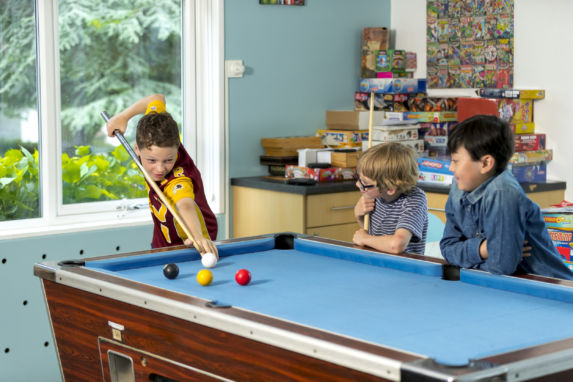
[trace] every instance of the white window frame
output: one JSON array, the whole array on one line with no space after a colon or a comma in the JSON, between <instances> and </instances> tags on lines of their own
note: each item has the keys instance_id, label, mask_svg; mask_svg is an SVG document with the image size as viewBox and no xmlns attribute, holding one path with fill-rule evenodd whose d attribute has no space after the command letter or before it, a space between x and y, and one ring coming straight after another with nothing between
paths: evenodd
<instances>
[{"instance_id":1,"label":"white window frame","mask_svg":"<svg viewBox=\"0 0 573 382\"><path fill-rule=\"evenodd\" d=\"M58 0L36 0L37 75L39 107L38 120L40 132L38 145L40 154L40 206L42 217L38 218L0 222L0 239L6 239L108 228L120 226L151 224L151 220L146 198L136 199L63 205L62 188L60 102L60 88L58 42ZM183 127L183 142L202 174L207 198L214 213L223 214L228 205L227 174L224 116L224 81L223 0L182 0L182 45Z\"/></svg>"}]
</instances>

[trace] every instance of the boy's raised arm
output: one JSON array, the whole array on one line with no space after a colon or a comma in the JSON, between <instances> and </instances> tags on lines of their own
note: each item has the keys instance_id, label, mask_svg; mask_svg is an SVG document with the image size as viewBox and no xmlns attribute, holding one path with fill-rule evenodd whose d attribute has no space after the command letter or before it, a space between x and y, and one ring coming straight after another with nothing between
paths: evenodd
<instances>
[{"instance_id":1,"label":"boy's raised arm","mask_svg":"<svg viewBox=\"0 0 573 382\"><path fill-rule=\"evenodd\" d=\"M166 103L164 95L160 94L153 94L148 96L144 97L137 101L133 104L111 118L109 120L106 125L107 127L107 132L108 136L113 137L115 130L119 130L123 134L125 133L127 126L128 121L133 117L137 115L145 113L148 104L156 100Z\"/></svg>"}]
</instances>

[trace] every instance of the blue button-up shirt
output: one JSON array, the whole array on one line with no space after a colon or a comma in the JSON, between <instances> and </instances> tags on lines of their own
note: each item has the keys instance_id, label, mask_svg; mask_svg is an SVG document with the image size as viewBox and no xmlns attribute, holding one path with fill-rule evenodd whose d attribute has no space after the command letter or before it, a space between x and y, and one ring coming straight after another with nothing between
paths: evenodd
<instances>
[{"instance_id":1,"label":"blue button-up shirt","mask_svg":"<svg viewBox=\"0 0 573 382\"><path fill-rule=\"evenodd\" d=\"M566 267L552 242L544 222L539 206L528 198L522 188L508 169L501 174L491 177L471 192L460 191L455 181L452 185L446 205L446 224L440 246L442 254L449 263L465 268L474 268L497 274L512 274L520 267L528 273L573 280L573 273ZM482 242L487 239L488 258L484 260L479 256L479 248ZM529 257L522 257L525 239L532 248Z\"/></svg>"}]
</instances>

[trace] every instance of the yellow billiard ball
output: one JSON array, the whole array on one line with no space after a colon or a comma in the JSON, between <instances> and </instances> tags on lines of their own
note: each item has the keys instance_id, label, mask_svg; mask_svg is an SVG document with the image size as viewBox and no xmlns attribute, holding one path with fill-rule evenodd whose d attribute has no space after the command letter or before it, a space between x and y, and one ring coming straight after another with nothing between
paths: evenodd
<instances>
[{"instance_id":1,"label":"yellow billiard ball","mask_svg":"<svg viewBox=\"0 0 573 382\"><path fill-rule=\"evenodd\" d=\"M197 281L200 285L205 286L206 286L210 285L213 279L213 276L211 272L207 269L203 269L197 273Z\"/></svg>"}]
</instances>

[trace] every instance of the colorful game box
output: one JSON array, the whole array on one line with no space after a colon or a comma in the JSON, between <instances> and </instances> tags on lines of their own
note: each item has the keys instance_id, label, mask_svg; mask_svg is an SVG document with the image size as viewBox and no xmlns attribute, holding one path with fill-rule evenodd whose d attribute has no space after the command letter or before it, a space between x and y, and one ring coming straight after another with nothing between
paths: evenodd
<instances>
[{"instance_id":1,"label":"colorful game box","mask_svg":"<svg viewBox=\"0 0 573 382\"><path fill-rule=\"evenodd\" d=\"M509 124L511 129L514 134L534 134L535 132L535 124L536 123L533 122L529 123L513 123Z\"/></svg>"},{"instance_id":2,"label":"colorful game box","mask_svg":"<svg viewBox=\"0 0 573 382\"><path fill-rule=\"evenodd\" d=\"M519 152L515 152L509 162L515 164L529 165L552 160L553 156L553 150L549 149L547 150L527 151Z\"/></svg>"},{"instance_id":3,"label":"colorful game box","mask_svg":"<svg viewBox=\"0 0 573 382\"><path fill-rule=\"evenodd\" d=\"M291 165L287 165L285 168L285 178L299 178L312 179L318 182L340 181L341 177L341 168L334 167L328 168L318 168L302 167Z\"/></svg>"},{"instance_id":4,"label":"colorful game box","mask_svg":"<svg viewBox=\"0 0 573 382\"><path fill-rule=\"evenodd\" d=\"M418 139L418 127L415 125L408 125L403 127L399 126L396 127L392 126L376 126L372 131L372 139L377 141L388 142L405 140Z\"/></svg>"},{"instance_id":5,"label":"colorful game box","mask_svg":"<svg viewBox=\"0 0 573 382\"><path fill-rule=\"evenodd\" d=\"M450 175L439 173L423 171L419 171L418 181L423 182L432 183L444 185L451 185L453 181L453 175Z\"/></svg>"},{"instance_id":6,"label":"colorful game box","mask_svg":"<svg viewBox=\"0 0 573 382\"><path fill-rule=\"evenodd\" d=\"M515 146L514 148L515 152L545 150L546 146L545 144L546 140L546 134L520 134L515 136Z\"/></svg>"},{"instance_id":7,"label":"colorful game box","mask_svg":"<svg viewBox=\"0 0 573 382\"><path fill-rule=\"evenodd\" d=\"M331 148L344 148L361 147L363 141L368 141L368 130L318 130L318 134L320 134L321 138L322 144Z\"/></svg>"},{"instance_id":8,"label":"colorful game box","mask_svg":"<svg viewBox=\"0 0 573 382\"><path fill-rule=\"evenodd\" d=\"M374 111L393 111L393 104L392 95L374 93ZM370 111L370 93L360 92L355 92L354 103L354 111ZM389 95L389 98L385 97Z\"/></svg>"},{"instance_id":9,"label":"colorful game box","mask_svg":"<svg viewBox=\"0 0 573 382\"><path fill-rule=\"evenodd\" d=\"M514 176L520 183L524 183L545 182L547 179L547 173L546 164L540 163L541 164L529 165L511 165L511 171Z\"/></svg>"},{"instance_id":10,"label":"colorful game box","mask_svg":"<svg viewBox=\"0 0 573 382\"><path fill-rule=\"evenodd\" d=\"M573 231L573 206L567 206L563 207L550 207L542 209L542 213L545 224L547 228L556 229L567 231Z\"/></svg>"},{"instance_id":11,"label":"colorful game box","mask_svg":"<svg viewBox=\"0 0 573 382\"><path fill-rule=\"evenodd\" d=\"M451 158L445 157L426 157L422 156L418 158L418 167L420 171L439 173L453 175L453 173L449 169L451 162Z\"/></svg>"},{"instance_id":12,"label":"colorful game box","mask_svg":"<svg viewBox=\"0 0 573 382\"><path fill-rule=\"evenodd\" d=\"M362 78L359 87L360 92L389 93L393 94L408 93L422 93L426 92L426 87L427 83L425 78L414 79L406 78L401 79L375 78Z\"/></svg>"},{"instance_id":13,"label":"colorful game box","mask_svg":"<svg viewBox=\"0 0 573 382\"><path fill-rule=\"evenodd\" d=\"M556 229L548 228L548 231L553 243L555 246L565 264L573 271L573 231L568 231Z\"/></svg>"},{"instance_id":14,"label":"colorful game box","mask_svg":"<svg viewBox=\"0 0 573 382\"><path fill-rule=\"evenodd\" d=\"M530 90L508 89L487 88L483 88L478 90L477 94L481 97L486 98L507 98L532 99L545 99L545 90Z\"/></svg>"}]
</instances>

